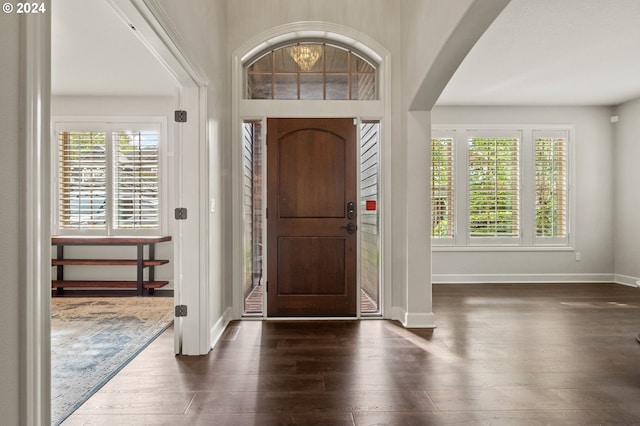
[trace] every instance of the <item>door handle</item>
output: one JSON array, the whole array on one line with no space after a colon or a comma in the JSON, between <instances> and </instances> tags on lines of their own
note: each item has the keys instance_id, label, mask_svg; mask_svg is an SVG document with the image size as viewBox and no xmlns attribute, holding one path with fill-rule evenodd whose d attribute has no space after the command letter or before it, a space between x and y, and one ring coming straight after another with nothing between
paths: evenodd
<instances>
[{"instance_id":1,"label":"door handle","mask_svg":"<svg viewBox=\"0 0 640 426\"><path fill-rule=\"evenodd\" d=\"M347 231L347 233L352 234L356 231L356 227L353 223L349 223L345 226L341 227L342 229L346 229Z\"/></svg>"}]
</instances>

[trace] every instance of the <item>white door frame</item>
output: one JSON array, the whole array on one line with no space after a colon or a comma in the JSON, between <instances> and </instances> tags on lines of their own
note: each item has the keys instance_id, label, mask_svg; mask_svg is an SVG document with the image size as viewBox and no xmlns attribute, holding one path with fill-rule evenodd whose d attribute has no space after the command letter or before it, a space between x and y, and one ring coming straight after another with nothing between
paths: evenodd
<instances>
[{"instance_id":1,"label":"white door frame","mask_svg":"<svg viewBox=\"0 0 640 426\"><path fill-rule=\"evenodd\" d=\"M391 102L390 53L376 41L348 27L324 22L297 22L277 27L254 37L233 53L232 62L232 164L232 215L233 219L232 240L233 319L243 318L244 298L242 290L244 272L243 239L244 232L243 221L242 180L242 124L244 120L261 120L265 130L267 117L305 118L353 118L381 120L382 136L380 167L381 178L379 208L381 220L380 226L381 244L381 271L380 275L383 306L382 312L391 313L391 234L390 195L391 181ZM370 101L352 101L254 100L244 99L244 63L264 51L291 40L319 37L324 40L348 47L369 57L378 63L378 91L380 100ZM267 170L264 164L263 173Z\"/></svg>"},{"instance_id":2,"label":"white door frame","mask_svg":"<svg viewBox=\"0 0 640 426\"><path fill-rule=\"evenodd\" d=\"M24 339L21 348L25 358L20 370L24 380L20 395L20 412L25 424L42 425L51 423L51 356L50 289L51 271L48 266L51 252L50 238L51 196L50 180L51 62L51 17L49 13L22 16L24 24L20 45L24 55L21 68L25 74L23 89L25 101L22 113L25 132L25 235L27 241L23 265L26 276L24 299ZM202 296L208 294L208 239L200 236L199 226L207 226L208 220L198 201L206 198L208 187L206 155L199 155L201 150L206 151L206 77L187 61L158 20L142 0L108 0L122 19L136 26L138 36L149 49L165 66L182 86L181 96L193 119L185 128L198 156L198 174L183 177L183 185L195 184L199 191L189 192L185 205L193 206L191 210L193 221L183 228L179 241L189 241L188 245L195 253L197 268L187 268L190 275L181 277L187 285L178 284L179 300L192 301L191 316L182 331L181 351L190 354L204 354L210 350L210 337L208 331L208 298ZM45 8L50 11L51 1L44 0ZM177 271L183 265L176 265ZM175 259L180 264L180 256Z\"/></svg>"},{"instance_id":3,"label":"white door frame","mask_svg":"<svg viewBox=\"0 0 640 426\"><path fill-rule=\"evenodd\" d=\"M24 257L21 272L24 276L24 302L21 329L25 331L19 354L24 358L20 366L22 379L20 394L20 416L27 425L51 424L50 340L51 270L50 266L51 250L50 214L51 210L50 159L50 120L51 90L50 86L51 68L50 48L51 30L50 0L45 0L46 13L35 15L24 15L20 17L23 25L19 48L24 52L20 67L24 75L24 82L20 89L25 101L22 111L16 114L21 117L21 123L24 127L24 147L23 155L25 171L22 187L25 197L21 206L24 212L24 242L20 255Z\"/></svg>"},{"instance_id":4,"label":"white door frame","mask_svg":"<svg viewBox=\"0 0 640 426\"><path fill-rule=\"evenodd\" d=\"M203 72L194 66L182 53L182 49L173 42L177 38L168 32L169 25L156 2L139 0L108 0L123 21L130 27L135 28L134 33L148 49L174 77L180 86L177 108L187 111L188 121L175 126L173 159L175 166L175 190L173 196L174 207L188 208L187 219L174 221L174 304L188 306L187 317L176 318L174 324L175 352L187 355L207 354L211 346L209 328L209 276L208 259L209 251L207 202L209 190L207 138L206 129L206 86L208 82Z\"/></svg>"}]
</instances>

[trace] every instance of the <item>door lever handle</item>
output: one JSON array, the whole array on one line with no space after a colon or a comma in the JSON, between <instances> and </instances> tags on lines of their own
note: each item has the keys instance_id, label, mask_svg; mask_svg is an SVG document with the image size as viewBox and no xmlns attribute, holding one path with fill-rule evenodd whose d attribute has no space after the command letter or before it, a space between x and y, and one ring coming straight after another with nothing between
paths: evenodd
<instances>
[{"instance_id":1,"label":"door lever handle","mask_svg":"<svg viewBox=\"0 0 640 426\"><path fill-rule=\"evenodd\" d=\"M356 231L356 227L353 223L349 223L345 226L340 227L347 230L347 233L352 234Z\"/></svg>"}]
</instances>

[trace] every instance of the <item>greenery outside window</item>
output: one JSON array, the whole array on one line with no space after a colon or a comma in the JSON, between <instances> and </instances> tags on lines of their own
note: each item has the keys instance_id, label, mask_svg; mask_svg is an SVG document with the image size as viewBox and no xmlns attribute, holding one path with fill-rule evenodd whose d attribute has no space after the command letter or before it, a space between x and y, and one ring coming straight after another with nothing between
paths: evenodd
<instances>
[{"instance_id":1,"label":"greenery outside window","mask_svg":"<svg viewBox=\"0 0 640 426\"><path fill-rule=\"evenodd\" d=\"M431 182L432 236L439 238L452 238L454 234L454 191L453 156L454 138L450 136L432 137L431 150Z\"/></svg>"},{"instance_id":2,"label":"greenery outside window","mask_svg":"<svg viewBox=\"0 0 640 426\"><path fill-rule=\"evenodd\" d=\"M535 151L536 216L536 239L551 242L560 242L567 237L567 168L568 164L567 153L567 148L569 137L568 131L558 130L560 131L534 131Z\"/></svg>"},{"instance_id":3,"label":"greenery outside window","mask_svg":"<svg viewBox=\"0 0 640 426\"><path fill-rule=\"evenodd\" d=\"M456 125L445 129L434 126L431 143L431 169L432 241L435 246L469 247L478 246L562 247L570 244L570 164L569 148L573 132L573 127L540 129L535 126L506 126L496 129L472 128L462 125Z\"/></svg>"},{"instance_id":4,"label":"greenery outside window","mask_svg":"<svg viewBox=\"0 0 640 426\"><path fill-rule=\"evenodd\" d=\"M520 238L519 192L519 146L520 136L494 136L473 134L468 137L468 181L469 235L470 239L479 238Z\"/></svg>"}]
</instances>

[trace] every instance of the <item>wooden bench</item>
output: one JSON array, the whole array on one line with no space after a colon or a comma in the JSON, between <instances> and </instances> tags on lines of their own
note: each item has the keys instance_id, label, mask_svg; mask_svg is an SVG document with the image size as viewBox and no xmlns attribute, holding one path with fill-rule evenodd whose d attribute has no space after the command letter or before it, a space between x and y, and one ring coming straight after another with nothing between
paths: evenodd
<instances>
[{"instance_id":1,"label":"wooden bench","mask_svg":"<svg viewBox=\"0 0 640 426\"><path fill-rule=\"evenodd\" d=\"M52 281L51 288L56 288L58 295L62 293L65 287L80 288L102 288L137 289L137 294L142 296L146 288L152 295L155 289L168 285L169 281L155 281L155 266L166 264L169 260L155 259L155 244L170 241L172 236L128 237L114 236L110 237L76 236L54 236L51 240L52 245L57 247L57 254L56 259L52 259L51 264L56 267L56 279ZM137 275L135 280L126 281L118 280L64 280L64 266L136 266ZM64 246L137 246L137 259L64 259ZM144 258L144 245L149 245L148 258ZM144 268L148 268L148 280L144 280Z\"/></svg>"}]
</instances>

